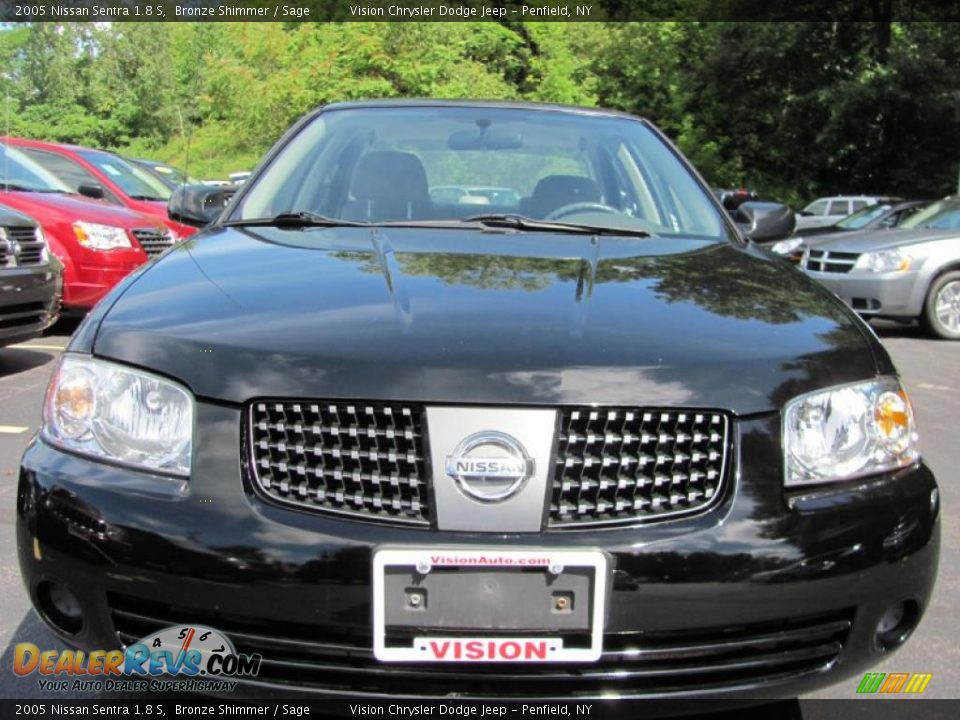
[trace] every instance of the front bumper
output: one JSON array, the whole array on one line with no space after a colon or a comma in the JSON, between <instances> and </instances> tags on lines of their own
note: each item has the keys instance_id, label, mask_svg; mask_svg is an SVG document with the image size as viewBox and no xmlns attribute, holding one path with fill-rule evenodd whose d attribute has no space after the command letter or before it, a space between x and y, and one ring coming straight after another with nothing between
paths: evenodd
<instances>
[{"instance_id":1,"label":"front bumper","mask_svg":"<svg viewBox=\"0 0 960 720\"><path fill-rule=\"evenodd\" d=\"M23 457L18 496L18 549L23 579L38 610L37 588L43 581L56 580L74 589L84 609L84 625L78 633L58 635L87 650L112 648L178 622L202 623L227 633L241 652L260 652L264 659L258 678L246 687L253 694L309 692L330 695L511 698L759 698L795 696L861 672L890 652L874 642L876 625L891 603L910 600L922 615L934 586L939 548L939 523L933 476L925 466L798 495L785 497L780 477L778 416L736 423L734 477L721 503L705 515L635 528L519 535L447 532L371 525L273 506L249 491L240 446L240 409L198 404L193 477L187 482L161 479L85 460L35 440ZM613 571L601 661L588 665L478 665L382 664L371 658L371 550L386 545L542 548L597 548L611 556Z\"/></svg>"},{"instance_id":2,"label":"front bumper","mask_svg":"<svg viewBox=\"0 0 960 720\"><path fill-rule=\"evenodd\" d=\"M921 314L923 294L915 292L919 276L914 272L882 273L824 273L805 270L808 275L826 287L853 309L862 315L895 318L916 318Z\"/></svg>"},{"instance_id":3,"label":"front bumper","mask_svg":"<svg viewBox=\"0 0 960 720\"><path fill-rule=\"evenodd\" d=\"M43 331L55 322L59 316L62 286L61 274L51 264L0 270L0 347L24 341L41 335Z\"/></svg>"}]
</instances>

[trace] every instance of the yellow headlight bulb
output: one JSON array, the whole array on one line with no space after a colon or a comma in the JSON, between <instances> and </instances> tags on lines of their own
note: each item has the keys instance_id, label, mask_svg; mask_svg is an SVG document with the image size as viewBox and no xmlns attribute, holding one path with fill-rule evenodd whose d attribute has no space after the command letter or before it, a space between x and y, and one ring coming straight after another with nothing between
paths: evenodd
<instances>
[{"instance_id":1,"label":"yellow headlight bulb","mask_svg":"<svg viewBox=\"0 0 960 720\"><path fill-rule=\"evenodd\" d=\"M885 449L898 454L903 452L911 444L913 428L912 412L908 397L902 389L897 392L887 391L880 394L875 401L874 417L878 436Z\"/></svg>"},{"instance_id":2,"label":"yellow headlight bulb","mask_svg":"<svg viewBox=\"0 0 960 720\"><path fill-rule=\"evenodd\" d=\"M66 437L79 438L89 431L89 424L94 414L95 390L93 379L87 372L68 372L61 376L60 380L55 389L52 408L56 416L60 430Z\"/></svg>"}]
</instances>

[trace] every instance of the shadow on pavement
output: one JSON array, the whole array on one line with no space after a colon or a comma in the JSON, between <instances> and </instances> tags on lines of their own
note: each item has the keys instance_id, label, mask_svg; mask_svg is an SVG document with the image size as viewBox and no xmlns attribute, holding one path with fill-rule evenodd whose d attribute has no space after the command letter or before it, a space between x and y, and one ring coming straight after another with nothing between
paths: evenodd
<instances>
[{"instance_id":1,"label":"shadow on pavement","mask_svg":"<svg viewBox=\"0 0 960 720\"><path fill-rule=\"evenodd\" d=\"M0 348L0 378L27 371L46 364L56 357L56 353L51 351L35 350L28 350L7 347L9 348Z\"/></svg>"}]
</instances>

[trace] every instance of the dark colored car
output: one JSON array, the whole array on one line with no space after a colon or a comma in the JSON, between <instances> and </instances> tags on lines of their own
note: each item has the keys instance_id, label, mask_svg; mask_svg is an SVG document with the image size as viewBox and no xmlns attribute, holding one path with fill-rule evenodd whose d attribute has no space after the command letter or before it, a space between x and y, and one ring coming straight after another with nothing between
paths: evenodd
<instances>
[{"instance_id":1,"label":"dark colored car","mask_svg":"<svg viewBox=\"0 0 960 720\"><path fill-rule=\"evenodd\" d=\"M0 204L30 216L40 224L49 250L63 266L63 309L83 314L132 271L171 247L175 242L173 233L164 226L160 219L71 193L70 188L17 149L0 143Z\"/></svg>"},{"instance_id":2,"label":"dark colored car","mask_svg":"<svg viewBox=\"0 0 960 720\"><path fill-rule=\"evenodd\" d=\"M6 137L1 141L15 147L55 176L73 192L124 207L135 212L158 217L178 238L189 236L195 232L194 228L174 221L168 216L166 206L172 191L167 185L139 166L134 166L119 156L103 150L85 147L18 138Z\"/></svg>"},{"instance_id":3,"label":"dark colored car","mask_svg":"<svg viewBox=\"0 0 960 720\"><path fill-rule=\"evenodd\" d=\"M905 642L928 605L938 566L938 485L919 457L912 411L887 352L856 314L802 274L749 243L693 169L650 123L621 113L520 103L385 101L337 104L309 114L284 136L224 211L219 188L183 188L171 200L171 215L213 225L123 284L79 328L52 379L41 432L24 454L19 480L17 537L22 578L38 612L60 637L82 648L109 648L209 626L232 640L238 653L262 658L258 674L240 679L258 689L391 697L580 698L793 696L863 672ZM493 213L431 199L430 188L460 185L514 189L518 207Z\"/></svg>"},{"instance_id":4,"label":"dark colored car","mask_svg":"<svg viewBox=\"0 0 960 720\"><path fill-rule=\"evenodd\" d=\"M24 341L38 336L58 319L62 287L61 266L48 252L41 228L32 218L0 205L0 347Z\"/></svg>"}]
</instances>

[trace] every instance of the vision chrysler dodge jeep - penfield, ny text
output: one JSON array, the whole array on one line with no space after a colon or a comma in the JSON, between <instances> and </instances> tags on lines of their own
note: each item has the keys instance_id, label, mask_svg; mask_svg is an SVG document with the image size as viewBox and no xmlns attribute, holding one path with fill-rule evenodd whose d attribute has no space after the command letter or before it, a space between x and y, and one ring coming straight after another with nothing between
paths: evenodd
<instances>
[{"instance_id":1,"label":"vision chrysler dodge jeep - penfield, ny text","mask_svg":"<svg viewBox=\"0 0 960 720\"><path fill-rule=\"evenodd\" d=\"M185 187L170 199L172 217L209 227L130 276L96 307L75 334L49 385L41 431L23 456L18 495L18 546L23 579L38 612L61 638L81 648L121 647L177 623L213 627L244 653L263 657L252 689L399 697L659 698L792 696L861 673L906 641L926 609L936 576L939 532L938 485L920 457L911 404L885 349L854 312L797 270L749 242L795 220L772 203L746 203L729 217L691 166L652 125L628 115L591 109L488 102L384 101L337 104L310 113L285 135L226 207L223 188ZM484 203L430 192L435 187L503 188Z\"/></svg>"}]
</instances>

